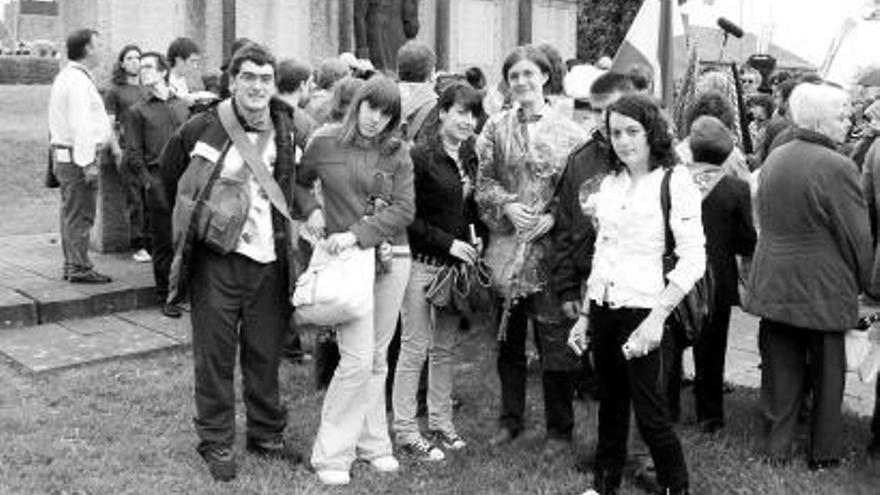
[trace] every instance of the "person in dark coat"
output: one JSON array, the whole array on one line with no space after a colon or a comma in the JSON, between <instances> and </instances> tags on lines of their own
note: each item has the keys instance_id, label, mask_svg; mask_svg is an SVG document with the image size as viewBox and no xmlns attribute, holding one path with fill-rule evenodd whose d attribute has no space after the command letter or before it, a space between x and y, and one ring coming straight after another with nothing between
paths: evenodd
<instances>
[{"instance_id":1,"label":"person in dark coat","mask_svg":"<svg viewBox=\"0 0 880 495\"><path fill-rule=\"evenodd\" d=\"M704 432L713 433L724 426L723 399L723 380L727 340L732 306L739 304L736 255L751 256L756 242L756 234L752 220L750 192L748 183L726 173L722 166L726 162L734 147L730 132L722 120L709 116L701 116L692 123L688 142L694 162L686 164L703 195L702 208L702 219L706 241L707 265L714 275L715 289L710 321L693 345L695 370L694 389L697 419ZM669 380L670 408L674 417L678 416L681 375L681 352L683 348L680 341L673 360L674 376Z\"/></svg>"},{"instance_id":2,"label":"person in dark coat","mask_svg":"<svg viewBox=\"0 0 880 495\"><path fill-rule=\"evenodd\" d=\"M356 45L356 56L371 61L376 70L394 70L397 65L397 51L408 40L415 38L419 31L418 8L418 0L354 0L354 30Z\"/></svg>"},{"instance_id":3,"label":"person in dark coat","mask_svg":"<svg viewBox=\"0 0 880 495\"><path fill-rule=\"evenodd\" d=\"M792 120L796 128L795 139L773 151L761 168L756 199L757 217L761 230L749 279L750 290L744 301L744 308L760 317L759 344L761 359L761 412L763 419L762 451L772 461L787 460L807 379L812 383L813 405L809 426L810 444L807 451L810 469L836 466L842 453L842 421L841 406L844 388L845 360L844 330L855 327L858 320L858 295L869 288L872 260L871 236L867 206L860 189L857 168L851 160L835 151L835 145L843 141L849 126L846 93L827 85L801 84L792 93L789 104Z\"/></svg>"}]
</instances>

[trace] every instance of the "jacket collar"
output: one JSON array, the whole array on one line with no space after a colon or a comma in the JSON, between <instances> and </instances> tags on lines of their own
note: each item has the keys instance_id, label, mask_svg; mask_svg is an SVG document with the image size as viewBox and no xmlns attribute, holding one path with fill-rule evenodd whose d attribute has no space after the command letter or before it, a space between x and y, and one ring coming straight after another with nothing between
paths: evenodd
<instances>
[{"instance_id":1,"label":"jacket collar","mask_svg":"<svg viewBox=\"0 0 880 495\"><path fill-rule=\"evenodd\" d=\"M793 131L796 139L819 145L836 151L838 146L828 137L818 132L800 127L795 127Z\"/></svg>"}]
</instances>

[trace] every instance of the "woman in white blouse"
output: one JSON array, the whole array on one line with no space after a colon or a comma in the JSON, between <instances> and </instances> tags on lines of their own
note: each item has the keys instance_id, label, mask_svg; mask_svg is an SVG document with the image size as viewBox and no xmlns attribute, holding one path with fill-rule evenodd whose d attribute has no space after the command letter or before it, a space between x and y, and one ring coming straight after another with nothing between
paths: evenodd
<instances>
[{"instance_id":1,"label":"woman in white blouse","mask_svg":"<svg viewBox=\"0 0 880 495\"><path fill-rule=\"evenodd\" d=\"M668 124L657 105L646 96L624 96L608 108L606 124L612 146L611 173L581 190L584 212L598 224L595 251L584 304L585 311L571 330L569 343L581 352L586 346L589 325L599 386L600 405L593 489L585 493L616 494L620 486L625 460L631 401L639 430L650 450L657 472L657 480L667 493L677 494L688 493L688 473L681 445L670 420L662 379L664 375L660 347L670 313L705 271L704 235L701 220L701 195L684 166L677 165ZM660 200L661 184L666 173L670 173L670 224L675 240L677 265L663 277L664 226Z\"/></svg>"}]
</instances>

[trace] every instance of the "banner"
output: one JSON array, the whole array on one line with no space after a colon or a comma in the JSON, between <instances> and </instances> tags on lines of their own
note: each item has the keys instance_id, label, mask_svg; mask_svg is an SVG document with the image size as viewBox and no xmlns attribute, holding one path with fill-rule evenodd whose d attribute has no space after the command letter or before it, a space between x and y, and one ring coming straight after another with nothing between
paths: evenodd
<instances>
[{"instance_id":1,"label":"banner","mask_svg":"<svg viewBox=\"0 0 880 495\"><path fill-rule=\"evenodd\" d=\"M53 0L19 0L19 14L24 15L31 15L54 16L58 16L58 2Z\"/></svg>"}]
</instances>

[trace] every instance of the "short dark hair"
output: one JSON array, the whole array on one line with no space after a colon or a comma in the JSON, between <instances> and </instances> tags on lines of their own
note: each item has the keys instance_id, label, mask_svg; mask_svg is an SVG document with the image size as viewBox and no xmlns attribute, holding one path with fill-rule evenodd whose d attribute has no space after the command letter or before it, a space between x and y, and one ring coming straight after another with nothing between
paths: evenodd
<instances>
[{"instance_id":1,"label":"short dark hair","mask_svg":"<svg viewBox=\"0 0 880 495\"><path fill-rule=\"evenodd\" d=\"M343 60L334 57L323 61L318 68L316 76L316 83L319 89L329 90L338 81L345 77L350 75L351 72L348 66Z\"/></svg>"},{"instance_id":2,"label":"short dark hair","mask_svg":"<svg viewBox=\"0 0 880 495\"><path fill-rule=\"evenodd\" d=\"M92 41L93 37L99 34L96 30L86 28L77 30L70 34L66 40L67 54L68 59L72 61L79 61L85 58L87 54L87 47Z\"/></svg>"},{"instance_id":3,"label":"short dark hair","mask_svg":"<svg viewBox=\"0 0 880 495\"><path fill-rule=\"evenodd\" d=\"M172 67L176 65L177 58L184 60L189 59L194 54L200 54L201 51L196 42L189 38L185 37L178 37L169 44L167 51L167 61Z\"/></svg>"},{"instance_id":4,"label":"short dark hair","mask_svg":"<svg viewBox=\"0 0 880 495\"><path fill-rule=\"evenodd\" d=\"M333 85L332 106L329 117L331 121L338 122L343 120L358 90L365 84L364 80L350 76L346 76L339 80Z\"/></svg>"},{"instance_id":5,"label":"short dark hair","mask_svg":"<svg viewBox=\"0 0 880 495\"><path fill-rule=\"evenodd\" d=\"M478 90L483 90L487 85L486 78L484 72L478 67L474 66L469 68L464 72L464 76L467 82L474 88Z\"/></svg>"},{"instance_id":6,"label":"short dark hair","mask_svg":"<svg viewBox=\"0 0 880 495\"><path fill-rule=\"evenodd\" d=\"M653 82L653 73L650 67L644 64L636 64L629 68L628 74L633 84L636 91L644 91L648 90Z\"/></svg>"},{"instance_id":7,"label":"short dark hair","mask_svg":"<svg viewBox=\"0 0 880 495\"><path fill-rule=\"evenodd\" d=\"M309 66L292 59L286 59L279 62L277 68L277 84L279 93L292 93L298 90L311 76L311 70Z\"/></svg>"},{"instance_id":8,"label":"short dark hair","mask_svg":"<svg viewBox=\"0 0 880 495\"><path fill-rule=\"evenodd\" d=\"M590 88L590 93L592 96L607 95L618 92L625 93L629 93L634 92L635 88L631 77L623 73L609 71L602 74L594 80Z\"/></svg>"},{"instance_id":9,"label":"short dark hair","mask_svg":"<svg viewBox=\"0 0 880 495\"><path fill-rule=\"evenodd\" d=\"M241 69L241 65L246 61L250 61L258 66L271 65L277 81L277 66L275 58L268 48L262 45L254 43L250 43L245 45L234 53L230 62L229 72L231 77L236 77Z\"/></svg>"},{"instance_id":10,"label":"short dark hair","mask_svg":"<svg viewBox=\"0 0 880 495\"><path fill-rule=\"evenodd\" d=\"M341 141L346 144L353 144L359 134L358 125L358 117L361 104L366 101L374 108L391 117L386 127L377 137L376 142L384 152L396 151L397 146L386 147L393 140L401 122L401 95L397 84L391 79L382 75L375 75L364 83L356 93L349 107L342 124Z\"/></svg>"},{"instance_id":11,"label":"short dark hair","mask_svg":"<svg viewBox=\"0 0 880 495\"><path fill-rule=\"evenodd\" d=\"M650 152L649 170L653 170L659 167L671 167L677 162L677 156L673 147L673 141L668 122L655 100L643 94L636 93L625 95L609 106L605 124L610 137L610 117L612 113L617 113L633 119L640 123L644 128ZM611 169L616 173L624 170L625 166L611 146L610 161Z\"/></svg>"},{"instance_id":12,"label":"short dark hair","mask_svg":"<svg viewBox=\"0 0 880 495\"><path fill-rule=\"evenodd\" d=\"M476 117L481 116L483 111L481 94L469 84L462 82L453 82L440 94L437 105L440 111L447 111L457 103L472 113Z\"/></svg>"},{"instance_id":13,"label":"short dark hair","mask_svg":"<svg viewBox=\"0 0 880 495\"><path fill-rule=\"evenodd\" d=\"M688 139L694 162L706 163L714 165L721 165L726 161L732 151L734 146L730 131L720 120L712 116L704 115L696 119L692 124Z\"/></svg>"},{"instance_id":14,"label":"short dark hair","mask_svg":"<svg viewBox=\"0 0 880 495\"><path fill-rule=\"evenodd\" d=\"M502 79L506 84L508 81L508 74L511 68L519 62L523 60L527 60L532 62L538 66L542 73L549 76L552 70L550 62L545 54L532 45L518 46L506 56L502 66Z\"/></svg>"},{"instance_id":15,"label":"short dark hair","mask_svg":"<svg viewBox=\"0 0 880 495\"><path fill-rule=\"evenodd\" d=\"M564 87L563 82L567 69L561 55L557 49L548 43L542 43L536 46L547 58L550 64L550 70L548 80L544 87L545 93L549 95L560 95L564 93Z\"/></svg>"},{"instance_id":16,"label":"short dark hair","mask_svg":"<svg viewBox=\"0 0 880 495\"><path fill-rule=\"evenodd\" d=\"M759 93L751 96L748 100L747 107L758 106L764 109L767 117L772 116L774 109L774 102L771 96L763 93Z\"/></svg>"},{"instance_id":17,"label":"short dark hair","mask_svg":"<svg viewBox=\"0 0 880 495\"><path fill-rule=\"evenodd\" d=\"M435 68L436 62L436 56L434 52L428 45L411 39L399 48L397 58L397 64L398 76L402 82L427 82Z\"/></svg>"},{"instance_id":18,"label":"short dark hair","mask_svg":"<svg viewBox=\"0 0 880 495\"><path fill-rule=\"evenodd\" d=\"M164 55L158 52L154 51L149 51L141 54L140 60L142 60L145 58L152 58L156 60L157 69L161 71L168 71L169 69L167 60Z\"/></svg>"},{"instance_id":19,"label":"short dark hair","mask_svg":"<svg viewBox=\"0 0 880 495\"><path fill-rule=\"evenodd\" d=\"M732 105L726 97L726 96L716 91L710 90L698 96L691 105L687 113L685 132L690 132L690 128L692 124L698 117L706 115L715 117L721 121L727 128L731 130L735 128L736 114Z\"/></svg>"}]
</instances>

